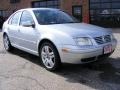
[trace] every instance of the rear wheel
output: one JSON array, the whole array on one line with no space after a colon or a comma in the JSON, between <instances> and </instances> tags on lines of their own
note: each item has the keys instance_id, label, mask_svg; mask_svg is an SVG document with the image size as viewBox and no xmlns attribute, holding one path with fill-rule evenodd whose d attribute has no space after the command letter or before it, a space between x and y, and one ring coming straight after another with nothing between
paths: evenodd
<instances>
[{"instance_id":1,"label":"rear wheel","mask_svg":"<svg viewBox=\"0 0 120 90\"><path fill-rule=\"evenodd\" d=\"M5 34L3 37L3 41L5 50L10 51L11 51L13 47L11 46L10 39L9 41L8 35Z\"/></svg>"},{"instance_id":2,"label":"rear wheel","mask_svg":"<svg viewBox=\"0 0 120 90\"><path fill-rule=\"evenodd\" d=\"M44 66L47 70L52 71L56 70L60 67L61 61L60 63L60 58L57 50L55 46L49 42L45 42L41 45L40 50L40 54L39 52L40 58Z\"/></svg>"}]
</instances>

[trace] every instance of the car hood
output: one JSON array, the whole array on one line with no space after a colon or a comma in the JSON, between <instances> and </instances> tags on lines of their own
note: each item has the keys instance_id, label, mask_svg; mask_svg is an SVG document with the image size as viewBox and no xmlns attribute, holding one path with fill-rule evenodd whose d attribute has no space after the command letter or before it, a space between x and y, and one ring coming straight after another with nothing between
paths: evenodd
<instances>
[{"instance_id":1,"label":"car hood","mask_svg":"<svg viewBox=\"0 0 120 90\"><path fill-rule=\"evenodd\" d=\"M90 36L95 37L108 34L111 34L111 31L105 28L104 28L97 26L89 24L83 23L71 23L67 24L57 24L49 25L45 25L47 29L51 30L53 32L60 32L71 35L71 36L76 37L83 37Z\"/></svg>"}]
</instances>

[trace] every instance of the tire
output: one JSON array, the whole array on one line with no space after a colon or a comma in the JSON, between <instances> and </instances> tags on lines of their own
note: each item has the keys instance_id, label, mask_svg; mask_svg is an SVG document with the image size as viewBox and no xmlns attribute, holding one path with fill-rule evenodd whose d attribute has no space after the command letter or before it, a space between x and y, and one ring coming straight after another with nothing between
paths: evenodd
<instances>
[{"instance_id":1,"label":"tire","mask_svg":"<svg viewBox=\"0 0 120 90\"><path fill-rule=\"evenodd\" d=\"M13 48L10 42L8 35L5 34L3 37L3 41L5 50L7 51L11 51Z\"/></svg>"},{"instance_id":2,"label":"tire","mask_svg":"<svg viewBox=\"0 0 120 90\"><path fill-rule=\"evenodd\" d=\"M58 70L58 68L60 68L61 63L59 55L57 50L55 46L49 42L44 42L41 46L39 51L39 55L43 65L47 70L52 71Z\"/></svg>"}]
</instances>

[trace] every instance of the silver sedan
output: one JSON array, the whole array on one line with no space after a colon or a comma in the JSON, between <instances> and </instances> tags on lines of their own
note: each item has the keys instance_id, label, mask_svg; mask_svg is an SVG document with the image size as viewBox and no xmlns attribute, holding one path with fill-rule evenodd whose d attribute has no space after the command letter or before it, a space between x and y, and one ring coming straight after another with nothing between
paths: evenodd
<instances>
[{"instance_id":1,"label":"silver sedan","mask_svg":"<svg viewBox=\"0 0 120 90\"><path fill-rule=\"evenodd\" d=\"M50 71L58 69L60 67L61 63L85 63L92 62L99 59L101 57L109 57L114 51L116 47L117 42L112 33L111 30L110 30L100 27L88 24L83 23L79 23L76 19L62 11L58 9L44 8L27 8L29 9L25 9L19 10L12 14L5 22L3 26L3 36L4 46L7 51L10 51L15 47L19 49L35 55L40 56L40 60L41 60L45 68Z\"/></svg>"}]
</instances>

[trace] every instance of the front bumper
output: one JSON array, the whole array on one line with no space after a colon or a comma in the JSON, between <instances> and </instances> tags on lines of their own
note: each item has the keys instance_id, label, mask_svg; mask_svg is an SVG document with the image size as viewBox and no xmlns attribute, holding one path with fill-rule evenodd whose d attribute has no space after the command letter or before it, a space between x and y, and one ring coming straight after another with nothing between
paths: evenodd
<instances>
[{"instance_id":1,"label":"front bumper","mask_svg":"<svg viewBox=\"0 0 120 90\"><path fill-rule=\"evenodd\" d=\"M86 63L91 62L91 59L90 61L88 60L84 62L84 59L96 57L96 58L92 60L93 61L97 60L97 56L98 57L102 55L104 55L103 52L103 50L104 46L108 45L112 45L112 52L108 53L109 55L111 53L115 50L117 43L116 39L115 41L101 45L94 46L91 48L82 49L76 48L78 46L66 46L64 47L70 48L68 52L61 51L60 57L61 55L61 61L64 63L72 63L76 64L81 63Z\"/></svg>"}]
</instances>

